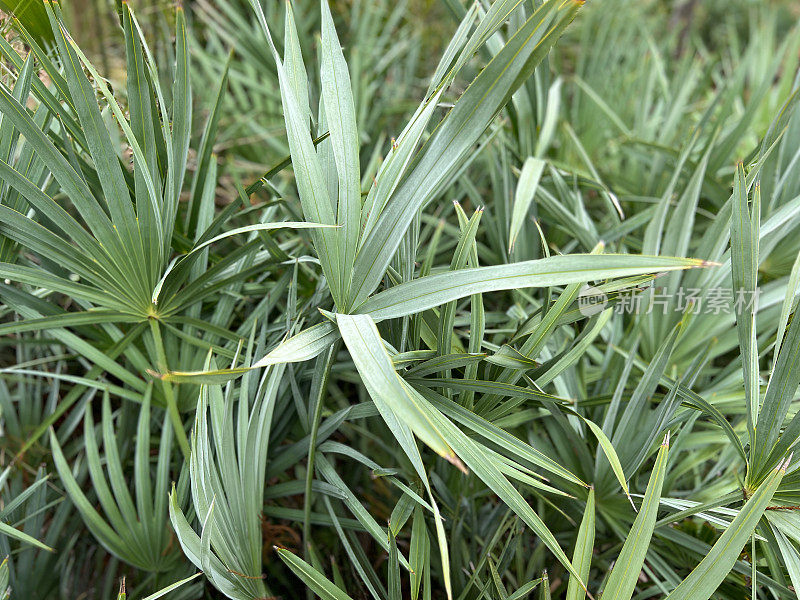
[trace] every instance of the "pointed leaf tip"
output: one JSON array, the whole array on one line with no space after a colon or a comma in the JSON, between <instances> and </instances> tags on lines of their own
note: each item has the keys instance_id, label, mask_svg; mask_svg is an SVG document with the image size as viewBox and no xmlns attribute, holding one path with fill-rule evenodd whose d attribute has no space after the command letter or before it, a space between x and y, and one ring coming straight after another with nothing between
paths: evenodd
<instances>
[{"instance_id":1,"label":"pointed leaf tip","mask_svg":"<svg viewBox=\"0 0 800 600\"><path fill-rule=\"evenodd\" d=\"M157 372L151 369L147 369L146 371L148 375L149 375L155 378L164 381L167 375L167 374Z\"/></svg>"},{"instance_id":2,"label":"pointed leaf tip","mask_svg":"<svg viewBox=\"0 0 800 600\"><path fill-rule=\"evenodd\" d=\"M469 470L461 460L455 453L452 453L448 455L443 455L443 458L460 470L464 475L469 475Z\"/></svg>"},{"instance_id":3,"label":"pointed leaf tip","mask_svg":"<svg viewBox=\"0 0 800 600\"><path fill-rule=\"evenodd\" d=\"M791 462L794 453L790 453L790 454L787 458L783 463L779 464L777 468L783 473L787 473L786 472Z\"/></svg>"}]
</instances>

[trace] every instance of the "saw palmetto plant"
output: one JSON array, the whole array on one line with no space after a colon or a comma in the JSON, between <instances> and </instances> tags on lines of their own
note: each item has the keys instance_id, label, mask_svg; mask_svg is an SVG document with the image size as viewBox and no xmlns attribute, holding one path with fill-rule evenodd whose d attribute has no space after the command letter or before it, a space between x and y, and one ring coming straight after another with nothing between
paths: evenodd
<instances>
[{"instance_id":1,"label":"saw palmetto plant","mask_svg":"<svg viewBox=\"0 0 800 600\"><path fill-rule=\"evenodd\" d=\"M123 77L102 72L71 37L59 3L46 0L40 18L6 16L0 41L0 425L0 594L16 598L446 599L800 599L799 361L800 215L800 42L791 4L730 3L728 16L693 2L538 0L277 3L205 0L149 14L143 28L134 1L112 5ZM728 32L723 43L708 18Z\"/></svg>"}]
</instances>

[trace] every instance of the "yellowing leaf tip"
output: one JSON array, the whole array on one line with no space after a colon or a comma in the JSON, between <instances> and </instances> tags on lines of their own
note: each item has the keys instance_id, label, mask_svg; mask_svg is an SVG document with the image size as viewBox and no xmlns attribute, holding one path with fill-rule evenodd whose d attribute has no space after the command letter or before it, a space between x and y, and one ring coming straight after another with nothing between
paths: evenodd
<instances>
[{"instance_id":1,"label":"yellowing leaf tip","mask_svg":"<svg viewBox=\"0 0 800 600\"><path fill-rule=\"evenodd\" d=\"M166 378L167 374L160 373L155 371L151 369L147 369L146 373L151 376L160 380L164 380Z\"/></svg>"},{"instance_id":2,"label":"yellowing leaf tip","mask_svg":"<svg viewBox=\"0 0 800 600\"><path fill-rule=\"evenodd\" d=\"M462 461L451 450L451 453L440 455L445 459L459 469L463 474L468 475L469 471Z\"/></svg>"}]
</instances>

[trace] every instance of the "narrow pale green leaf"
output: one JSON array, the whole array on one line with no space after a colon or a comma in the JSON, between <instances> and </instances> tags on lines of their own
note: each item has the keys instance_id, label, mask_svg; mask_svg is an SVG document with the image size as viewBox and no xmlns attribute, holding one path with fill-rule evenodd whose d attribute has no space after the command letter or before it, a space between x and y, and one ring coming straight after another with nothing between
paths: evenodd
<instances>
[{"instance_id":1,"label":"narrow pale green leaf","mask_svg":"<svg viewBox=\"0 0 800 600\"><path fill-rule=\"evenodd\" d=\"M629 600L632 596L648 551L656 520L663 483L666 471L669 442L669 436L667 435L659 450L646 492L638 514L623 545L622 549L607 580L603 597L607 600Z\"/></svg>"},{"instance_id":2,"label":"narrow pale green leaf","mask_svg":"<svg viewBox=\"0 0 800 600\"><path fill-rule=\"evenodd\" d=\"M294 554L287 550L282 548L276 548L276 552L281 559L304 584L311 590L324 600L352 600L349 596L335 585L316 569L312 566Z\"/></svg>"},{"instance_id":3,"label":"narrow pale green leaf","mask_svg":"<svg viewBox=\"0 0 800 600\"><path fill-rule=\"evenodd\" d=\"M156 600L164 596L170 592L175 590L187 583L195 579L200 576L203 572L198 572L193 575L175 582L150 595L142 600Z\"/></svg>"},{"instance_id":4,"label":"narrow pale green leaf","mask_svg":"<svg viewBox=\"0 0 800 600\"><path fill-rule=\"evenodd\" d=\"M731 266L733 295L744 294L745 300L753 300L757 285L759 242L760 194L756 191L752 214L748 201L748 189L743 168L740 162L736 169L733 198L734 202L731 223ZM758 351L756 339L756 309L754 301L750 306L744 305L736 313L737 329L741 351L744 380L744 387L749 429L752 437L757 438L753 431L759 419L759 390ZM762 449L757 439L751 439L754 448Z\"/></svg>"},{"instance_id":5,"label":"narrow pale green leaf","mask_svg":"<svg viewBox=\"0 0 800 600\"><path fill-rule=\"evenodd\" d=\"M780 484L789 462L788 460L773 470L767 478L751 496L711 549L693 571L667 596L667 600L708 600L728 575L741 554L742 549L753 534L763 514Z\"/></svg>"},{"instance_id":6,"label":"narrow pale green leaf","mask_svg":"<svg viewBox=\"0 0 800 600\"><path fill-rule=\"evenodd\" d=\"M418 393L403 385L391 362L372 319L366 315L337 315L337 325L365 386L381 412L390 411L408 425L419 438L441 456L457 465L461 464L458 458L435 425L430 420L420 404L427 403Z\"/></svg>"},{"instance_id":7,"label":"narrow pale green leaf","mask_svg":"<svg viewBox=\"0 0 800 600\"><path fill-rule=\"evenodd\" d=\"M535 196L543 170L546 164L544 160L533 157L528 157L523 164L515 193L509 235L509 253L510 253L521 230Z\"/></svg>"},{"instance_id":8,"label":"narrow pale green leaf","mask_svg":"<svg viewBox=\"0 0 800 600\"><path fill-rule=\"evenodd\" d=\"M320 74L323 104L328 128L330 133L329 143L335 161L338 179L337 223L343 228L338 233L338 254L342 262L340 273L341 279L338 287L346 300L346 309L350 306L349 293L354 261L359 241L361 221L361 203L359 145L354 103L348 66L345 61L330 11L328 0L321 0L322 23L321 32L321 57Z\"/></svg>"},{"instance_id":9,"label":"narrow pale green leaf","mask_svg":"<svg viewBox=\"0 0 800 600\"><path fill-rule=\"evenodd\" d=\"M477 293L534 287L546 287L644 274L706 266L706 262L698 259L655 257L635 255L591 255L576 254L558 256L504 265L482 267L432 275L401 284L378 293L356 308L354 312L361 314L368 314L376 321L404 316L432 308L441 304Z\"/></svg>"},{"instance_id":10,"label":"narrow pale green leaf","mask_svg":"<svg viewBox=\"0 0 800 600\"><path fill-rule=\"evenodd\" d=\"M54 549L46 545L35 538L19 530L4 522L0 521L0 534L4 535L30 545L49 552L54 552Z\"/></svg>"},{"instance_id":11,"label":"narrow pale green leaf","mask_svg":"<svg viewBox=\"0 0 800 600\"><path fill-rule=\"evenodd\" d=\"M574 567L584 581L588 582L595 537L595 493L593 487L589 491L583 517L579 527L572 562ZM566 600L583 600L586 596L586 591L574 577L570 577L567 591Z\"/></svg>"},{"instance_id":12,"label":"narrow pale green leaf","mask_svg":"<svg viewBox=\"0 0 800 600\"><path fill-rule=\"evenodd\" d=\"M752 450L752 468L748 475L748 482L757 484L777 462L783 459L781 455L776 455L776 451L786 453L799 437L796 425L782 429L800 381L800 360L796 357L800 349L800 319L796 314L789 325L769 379L756 425L754 446ZM796 415L790 423L797 421ZM757 362L753 367L758 369Z\"/></svg>"},{"instance_id":13,"label":"narrow pale green leaf","mask_svg":"<svg viewBox=\"0 0 800 600\"><path fill-rule=\"evenodd\" d=\"M625 494L632 503L625 475L620 461L611 441L602 430L602 428L593 422L587 419L583 419L584 423L588 426L597 439L604 454L605 454L620 485Z\"/></svg>"}]
</instances>

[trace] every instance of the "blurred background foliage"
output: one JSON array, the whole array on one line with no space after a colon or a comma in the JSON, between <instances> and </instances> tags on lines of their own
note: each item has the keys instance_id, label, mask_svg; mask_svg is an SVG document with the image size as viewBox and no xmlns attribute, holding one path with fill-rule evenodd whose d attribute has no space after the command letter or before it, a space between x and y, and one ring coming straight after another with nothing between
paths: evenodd
<instances>
[{"instance_id":1,"label":"blurred background foliage","mask_svg":"<svg viewBox=\"0 0 800 600\"><path fill-rule=\"evenodd\" d=\"M658 141L678 147L686 140L705 104L712 101L720 78L730 75L744 52L755 54L741 83L742 99L754 92L760 75L767 72L779 42L796 29L800 6L791 0L611 0L587 3L582 18L571 27L551 56L550 71L563 79L564 117L580 135L582 146L602 172L619 173L620 139L607 137L615 132L598 114L599 107L587 108L595 96L603 99L623 123L635 123L643 129L632 132L655 142L655 119L645 123L640 98L633 91L672 84L673 88L654 91L686 95L681 122L667 130L672 139ZM235 197L234 180L248 181L288 154L273 64L246 0L190 0L186 5L191 38L196 109L208 114L225 67L229 68L226 92L221 101L214 154L225 175L221 176L220 202ZM355 82L357 108L367 148L374 148L396 133L421 93L463 11L456 0L332 0L331 7ZM123 90L126 83L124 48L117 15L119 0L72 0L62 2L65 20L73 37L116 89ZM173 3L165 0L135 2L138 18L160 65L170 65L174 27ZM792 83L788 75L769 92L739 149L753 148ZM314 56L320 18L314 2L297 2L296 10L305 56ZM51 35L37 0L1 0L0 9L10 12L16 7L42 36ZM282 31L283 10L280 2L261 3L277 33ZM778 76L792 73L792 58L778 67ZM229 64L222 58L232 52Z\"/></svg>"},{"instance_id":2,"label":"blurred background foliage","mask_svg":"<svg viewBox=\"0 0 800 600\"><path fill-rule=\"evenodd\" d=\"M655 119L644 124L640 98L633 91L672 84L673 88L653 91L686 95L681 122L668 129L671 139L658 141L679 147L696 123L691 122L713 98L720 78L730 75L744 52L754 54L741 84L742 98L747 99L768 70L778 43L795 30L800 6L791 0L610 0L587 3L581 20L571 27L551 56L550 70L563 79L564 117L579 134L584 149L603 172L619 172L620 138L608 138L615 133L598 114L599 107L585 108L597 96L624 122L651 129L633 131L634 137L654 138ZM192 41L193 79L196 108L208 114L224 70L228 67L227 92L222 96L214 154L227 177L221 177L221 199L236 197L231 177L247 181L288 154L273 64L246 0L189 0L186 6ZM463 11L457 0L332 0L331 7L355 82L357 107L367 148L374 148L396 133L421 93ZM118 25L119 0L72 0L62 2L64 18L74 38L116 90L126 85L124 42ZM170 65L174 28L173 1L149 0L135 3L139 21L160 65ZM742 151L756 143L792 83L789 75L770 91L741 145ZM51 32L37 0L1 0L0 11L19 14L31 31L48 38ZM296 8L304 54L314 56L319 16L314 2L298 2ZM277 32L282 31L283 10L280 2L261 3ZM778 76L792 73L794 61L790 58L778 67ZM228 64L223 57L232 54Z\"/></svg>"}]
</instances>

